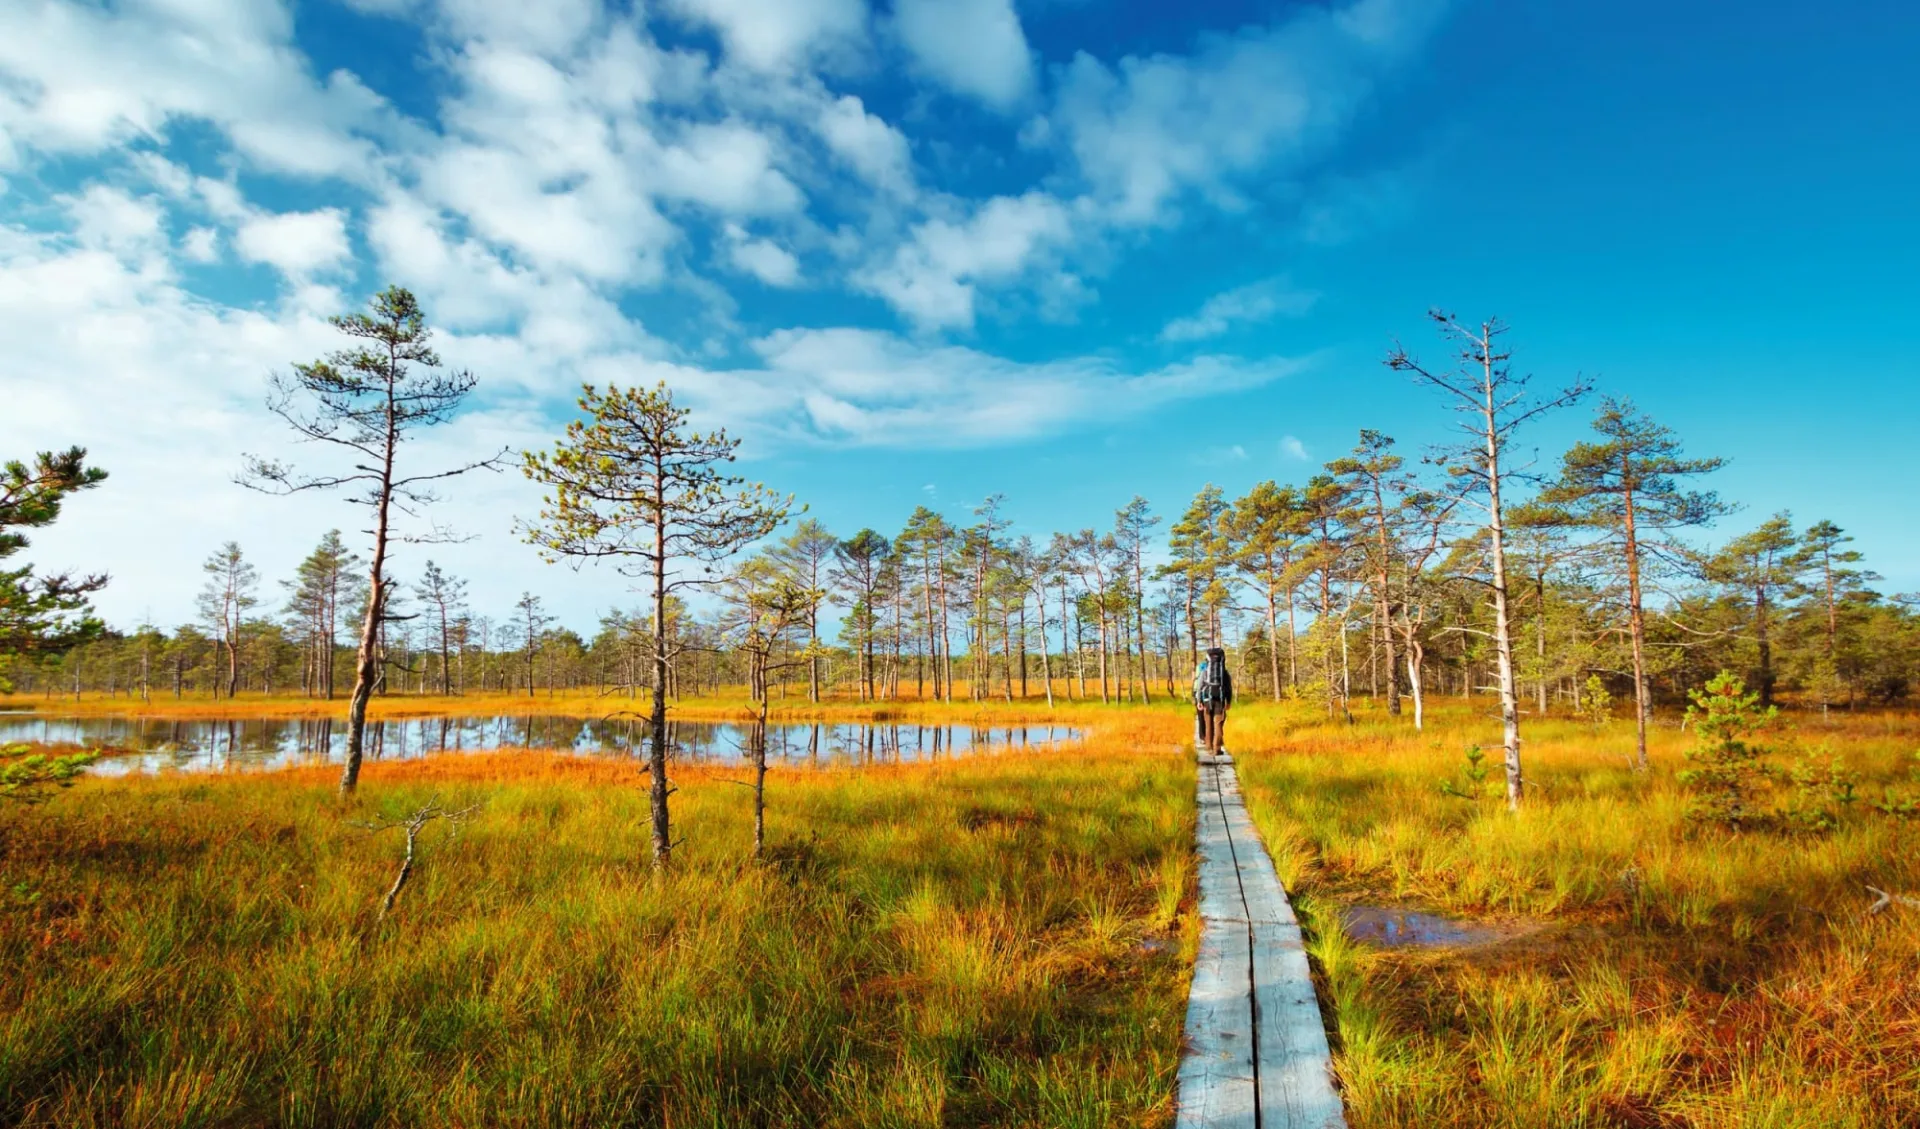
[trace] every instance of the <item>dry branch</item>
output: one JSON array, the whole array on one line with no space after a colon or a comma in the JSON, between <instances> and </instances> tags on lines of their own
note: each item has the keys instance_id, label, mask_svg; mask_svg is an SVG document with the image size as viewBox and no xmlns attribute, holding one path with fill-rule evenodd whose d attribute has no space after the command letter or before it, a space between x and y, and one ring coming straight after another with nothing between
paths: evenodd
<instances>
[{"instance_id":1,"label":"dry branch","mask_svg":"<svg viewBox=\"0 0 1920 1129\"><path fill-rule=\"evenodd\" d=\"M405 853L401 866L384 898L376 922L383 921L391 911L402 889L409 879L415 863L418 839L422 831L434 820L446 820L454 829L452 833L457 835L459 825L481 806L478 802L461 809L449 811L441 805L437 797L404 819L359 824L372 834L398 827L405 831L406 839Z\"/></svg>"},{"instance_id":2,"label":"dry branch","mask_svg":"<svg viewBox=\"0 0 1920 1129\"><path fill-rule=\"evenodd\" d=\"M1863 888L1876 896L1876 902L1866 911L1870 915L1877 915L1896 905L1912 908L1920 908L1920 898L1890 892L1869 885Z\"/></svg>"}]
</instances>

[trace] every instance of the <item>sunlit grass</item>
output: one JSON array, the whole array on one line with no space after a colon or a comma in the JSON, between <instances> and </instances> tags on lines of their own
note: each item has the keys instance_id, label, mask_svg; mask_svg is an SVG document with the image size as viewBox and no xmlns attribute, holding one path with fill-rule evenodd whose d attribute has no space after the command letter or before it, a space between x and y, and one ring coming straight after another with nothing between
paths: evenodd
<instances>
[{"instance_id":1,"label":"sunlit grass","mask_svg":"<svg viewBox=\"0 0 1920 1129\"><path fill-rule=\"evenodd\" d=\"M1631 727L1534 718L1525 728L1530 804L1516 817L1498 799L1464 800L1441 793L1442 779L1461 781L1470 742L1497 743L1499 728L1484 704L1442 704L1424 734L1365 709L1352 727L1300 706L1242 710L1234 743L1252 812L1314 932L1313 948L1339 1032L1337 1062L1353 1126L1514 1126L1862 1127L1920 1124L1920 911L1868 917L1866 886L1920 890L1913 824L1866 810L1885 785L1906 786L1920 727L1913 715L1793 716L1777 744L1837 750L1862 777L1863 798L1830 836L1714 832L1688 823L1677 771L1688 739L1671 719L1654 733L1652 773L1630 771ZM1542 927L1501 946L1448 953L1373 950L1344 939L1334 917L1349 902L1404 903Z\"/></svg>"},{"instance_id":2,"label":"sunlit grass","mask_svg":"<svg viewBox=\"0 0 1920 1129\"><path fill-rule=\"evenodd\" d=\"M371 766L360 802L338 808L327 770L94 783L0 824L9 895L1 956L16 970L0 993L0 1119L50 1124L518 1124L1165 1125L1193 941L1192 781L1185 707L965 698L951 703L775 700L776 720L1068 724L1088 731L1086 744L1041 753L830 773L775 772L770 863L746 865L748 796L739 769L678 768L679 873L659 884L647 877L638 769L623 758L467 755ZM1527 810L1507 813L1491 774L1483 800L1459 799L1468 744L1499 739L1485 701L1432 703L1425 733L1363 701L1351 726L1305 704L1242 704L1228 728L1253 813L1305 920L1355 1129L1395 1126L1884 1126L1920 1123L1920 911L1867 916L1867 885L1920 893L1912 823L1867 810L1884 786L1908 787L1920 723L1912 714L1792 715L1777 743L1838 753L1861 777L1862 798L1829 836L1712 832L1687 822L1677 717L1654 730L1651 774L1630 770L1631 726L1529 718ZM1403 903L1528 927L1510 943L1456 952L1383 951L1346 939L1335 920L1351 902ZM390 923L372 922L400 844L347 826L434 797L487 804L455 842L430 833L425 862ZM583 715L633 707L622 695L375 699L375 714L544 712ZM676 702L681 718L735 721L751 711L743 695ZM207 715L294 716L310 702L189 702ZM88 699L77 712L125 712L129 701Z\"/></svg>"},{"instance_id":3,"label":"sunlit grass","mask_svg":"<svg viewBox=\"0 0 1920 1129\"><path fill-rule=\"evenodd\" d=\"M7 890L0 920L0 1122L45 1125L1159 1125L1169 1121L1191 944L1191 769L1180 759L1110 745L1063 756L982 756L935 766L773 774L768 862L750 863L749 792L720 769L678 770L676 871L662 881L647 871L642 778L632 762L531 754L460 756L378 767L351 806L339 805L325 769L88 782L40 809L0 813L0 854ZM402 847L398 832L368 834L353 823L407 812L436 796L450 806L483 805L453 838L442 824L423 835L423 860L388 921L374 919Z\"/></svg>"}]
</instances>

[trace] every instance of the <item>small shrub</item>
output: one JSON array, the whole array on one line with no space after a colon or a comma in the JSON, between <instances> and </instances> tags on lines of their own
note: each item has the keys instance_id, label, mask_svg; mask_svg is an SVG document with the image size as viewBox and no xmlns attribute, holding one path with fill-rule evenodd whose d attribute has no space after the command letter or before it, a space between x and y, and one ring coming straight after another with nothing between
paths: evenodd
<instances>
[{"instance_id":1,"label":"small shrub","mask_svg":"<svg viewBox=\"0 0 1920 1129\"><path fill-rule=\"evenodd\" d=\"M1906 788L1897 790L1891 786L1883 788L1882 799L1874 803L1874 808L1883 814L1904 819L1920 818L1920 750L1911 755L1914 763L1910 771L1910 785Z\"/></svg>"},{"instance_id":2,"label":"small shrub","mask_svg":"<svg viewBox=\"0 0 1920 1129\"><path fill-rule=\"evenodd\" d=\"M1580 708L1581 714L1596 730L1612 720L1613 698L1600 678L1596 675L1589 675L1584 684Z\"/></svg>"},{"instance_id":3,"label":"small shrub","mask_svg":"<svg viewBox=\"0 0 1920 1129\"><path fill-rule=\"evenodd\" d=\"M1775 773L1765 759L1771 750L1751 743L1750 738L1772 726L1777 719L1777 708L1759 709L1757 694L1747 692L1742 679L1724 670L1699 690L1691 690L1687 719L1695 731L1695 746L1683 754L1692 767L1678 774L1693 794L1689 817L1739 831L1771 823L1771 814L1760 807L1759 798Z\"/></svg>"},{"instance_id":4,"label":"small shrub","mask_svg":"<svg viewBox=\"0 0 1920 1129\"><path fill-rule=\"evenodd\" d=\"M1780 813L1786 825L1795 830L1811 834L1825 834L1835 829L1846 811L1858 800L1858 774L1847 767L1843 759L1829 750L1822 750L1819 754L1798 758L1787 773L1792 790L1789 804Z\"/></svg>"},{"instance_id":5,"label":"small shrub","mask_svg":"<svg viewBox=\"0 0 1920 1129\"><path fill-rule=\"evenodd\" d=\"M36 803L49 798L54 790L70 787L85 768L97 759L98 752L84 752L59 756L44 754L29 754L27 745L0 746L0 799L9 799L26 803Z\"/></svg>"},{"instance_id":6,"label":"small shrub","mask_svg":"<svg viewBox=\"0 0 1920 1129\"><path fill-rule=\"evenodd\" d=\"M1463 773L1464 785L1452 779L1443 780L1439 786L1442 794L1458 798L1469 799L1483 798L1486 793L1485 783L1489 771L1485 764L1485 755L1479 745L1469 746L1466 752L1467 766Z\"/></svg>"}]
</instances>

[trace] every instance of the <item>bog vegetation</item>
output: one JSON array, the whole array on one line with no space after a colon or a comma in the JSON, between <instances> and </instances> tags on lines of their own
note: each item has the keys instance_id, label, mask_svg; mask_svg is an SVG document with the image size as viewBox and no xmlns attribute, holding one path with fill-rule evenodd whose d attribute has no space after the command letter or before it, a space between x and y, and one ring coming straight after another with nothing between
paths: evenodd
<instances>
[{"instance_id":1,"label":"bog vegetation","mask_svg":"<svg viewBox=\"0 0 1920 1129\"><path fill-rule=\"evenodd\" d=\"M1449 364L1397 349L1386 363L1431 391L1458 432L1419 459L1376 430L1303 481L1204 491L1163 514L1138 496L1088 528L1016 533L1016 504L996 494L958 514L918 508L895 529L828 530L789 498L733 474L734 439L693 429L667 389L584 389L579 421L517 465L547 493L517 531L549 559L602 559L639 583L643 606L610 608L594 627L560 624L533 590L507 608L474 607L463 581L408 544L436 539L430 485L502 462L410 467L406 432L451 419L476 383L440 368L413 296L393 289L338 326L355 344L276 383L271 407L302 436L347 452L342 470L251 462L247 481L275 491L344 487L374 515L367 544L326 531L293 576L262 579L237 541L212 551L196 623L106 627L87 606L104 579L0 570L0 683L9 704L53 711L344 712L352 735L335 791L310 769L270 777L77 782L94 751L13 748L0 755L0 948L17 975L0 988L0 1120L61 1124L395 1123L1158 1124L1166 1122L1193 931L1185 675L1207 645L1226 646L1242 701L1228 729L1253 810L1310 927L1342 1084L1356 1125L1874 1125L1918 1123L1920 917L1910 839L1920 802L1920 729L1902 708L1920 665L1916 599L1883 593L1847 533L1819 515L1751 517L1712 489L1720 464L1635 407L1579 383L1538 391L1511 367L1502 325L1433 316ZM737 776L673 763L664 721L686 715L1071 718L1091 733L1074 751L826 777L769 774L761 746ZM372 767L363 791L359 733L369 714L498 709L629 709L653 734L644 768L513 756ZM1342 906L1376 901L1510 919L1514 935L1486 951L1419 955L1359 947L1339 929ZM9 465L0 488L0 562L105 476L78 449ZM1592 408L1592 435L1523 479L1512 446L1541 415Z\"/></svg>"}]
</instances>

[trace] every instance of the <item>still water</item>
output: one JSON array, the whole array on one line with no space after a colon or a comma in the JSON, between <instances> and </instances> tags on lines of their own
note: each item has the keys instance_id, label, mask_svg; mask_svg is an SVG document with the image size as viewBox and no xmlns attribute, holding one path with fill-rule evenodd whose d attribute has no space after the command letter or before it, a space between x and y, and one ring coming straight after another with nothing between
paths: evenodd
<instances>
[{"instance_id":1,"label":"still water","mask_svg":"<svg viewBox=\"0 0 1920 1129\"><path fill-rule=\"evenodd\" d=\"M271 768L339 760L345 755L346 722L334 719L0 718L0 744L26 742L114 749L91 769L100 774L239 768ZM996 726L802 723L768 725L768 763L794 766L833 767L919 762L989 750L1046 747L1077 740L1081 733L1067 726L1033 725ZM634 755L645 750L645 720L622 718L463 716L368 721L365 754L372 759L405 759L440 753L522 747L568 751L581 755ZM747 758L749 727L737 724L669 721L668 736L674 757L697 762L736 762Z\"/></svg>"}]
</instances>

